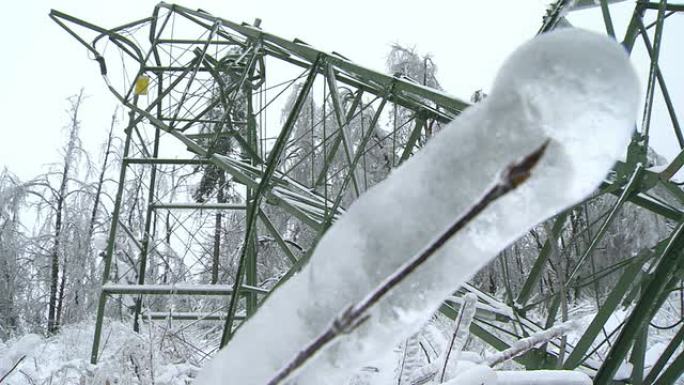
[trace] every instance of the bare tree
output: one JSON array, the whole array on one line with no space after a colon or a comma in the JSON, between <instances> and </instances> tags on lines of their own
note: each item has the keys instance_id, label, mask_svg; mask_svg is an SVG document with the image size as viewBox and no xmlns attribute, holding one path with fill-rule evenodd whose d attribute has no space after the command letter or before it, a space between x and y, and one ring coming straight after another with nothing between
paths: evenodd
<instances>
[{"instance_id":1,"label":"bare tree","mask_svg":"<svg viewBox=\"0 0 684 385\"><path fill-rule=\"evenodd\" d=\"M60 260L60 248L62 239L64 206L68 192L67 188L70 177L70 173L74 167L77 160L78 150L80 146L79 132L80 123L78 113L83 97L83 88L78 94L69 98L70 107L68 111L70 118L69 134L67 143L64 150L63 166L61 172L61 180L58 190L52 190L54 202L54 221L53 244L51 254L50 288L49 295L47 332L51 334L55 333L59 327L63 304L65 286L67 277L64 273L67 262L64 254ZM60 261L62 268L60 273Z\"/></svg>"}]
</instances>

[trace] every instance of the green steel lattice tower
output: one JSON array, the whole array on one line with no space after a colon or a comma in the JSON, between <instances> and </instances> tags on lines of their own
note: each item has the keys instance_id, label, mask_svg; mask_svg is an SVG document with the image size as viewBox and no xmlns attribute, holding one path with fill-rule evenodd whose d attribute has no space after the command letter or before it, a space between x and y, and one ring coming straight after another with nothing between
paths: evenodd
<instances>
[{"instance_id":1,"label":"green steel lattice tower","mask_svg":"<svg viewBox=\"0 0 684 385\"><path fill-rule=\"evenodd\" d=\"M368 188L372 167L366 158L384 142L391 144L389 168L397 166L416 152L432 133L467 108L469 104L397 73L391 77L363 67L335 52L325 53L296 38L293 42L261 30L259 22L238 24L202 11L160 2L149 17L113 28L103 28L55 10L49 16L88 49L98 65L108 90L128 109L123 156L110 227L91 361L97 363L104 319L111 297L128 297L136 331L141 320L169 325L216 321L224 323L220 345L228 344L236 326L255 312L269 292L301 268L316 241L344 210L344 206ZM684 5L661 2L637 1L625 35L619 39L629 53L639 44L650 57L643 116L627 152L627 161L616 165L614 172L590 200L613 194L613 206L601 220L562 290L580 285L579 269L591 259L612 221L628 201L669 221L673 230L666 238L607 270L620 277L587 330L576 344L568 344L560 355L561 344L534 350L517 359L528 368L558 367L558 356L566 357L560 366L570 370L580 366L593 376L596 384L608 384L626 357L634 366L631 381L641 384L648 325L671 291L681 283L684 222L684 193L673 178L684 164L684 150L660 171L646 168L654 100L659 89L671 126L657 128L672 130L682 150L684 141L675 108L658 61L666 21L675 22ZM537 302L531 300L556 241L567 226L569 210L552 219L549 234L511 307L468 284L439 310L451 319L457 315L458 297L469 291L477 294L481 305L470 332L495 349L503 350L518 338L554 324L561 300L557 293ZM239 223L238 235L233 234L234 263L217 265L211 282L196 271L206 271L212 251L206 249L207 217L219 215ZM202 199L188 199L189 186L169 176L184 170L191 175L212 170L229 179L233 194L229 200L215 192ZM684 353L676 353L684 341L684 326L677 333L642 383L673 383L684 372ZM567 12L588 6L603 16L607 34L617 38L607 1L559 1L548 7L539 34L564 25ZM620 305L633 305L623 326L613 338L608 356L600 361L593 350L608 318ZM305 151L293 152L298 121L311 118L311 127L323 126L323 136L312 133ZM182 255L183 272L151 283L149 269L161 265L170 272L171 256ZM398 109L409 115L384 138L379 138L376 126ZM124 220L122 211L141 196L141 223ZM289 227L294 223L314 235L302 245L292 241ZM548 322L541 326L526 317L526 312L547 305ZM117 254L127 254L136 270L125 275L116 269ZM282 274L262 278L264 259L280 265ZM314 98L323 104L323 118L313 112ZM278 119L278 108L285 108L282 124L267 123ZM290 218L285 225L275 220L284 216ZM507 312L491 312L491 308L508 308ZM265 253L264 239L273 245ZM301 177L303 164L307 165L306 177Z\"/></svg>"}]
</instances>

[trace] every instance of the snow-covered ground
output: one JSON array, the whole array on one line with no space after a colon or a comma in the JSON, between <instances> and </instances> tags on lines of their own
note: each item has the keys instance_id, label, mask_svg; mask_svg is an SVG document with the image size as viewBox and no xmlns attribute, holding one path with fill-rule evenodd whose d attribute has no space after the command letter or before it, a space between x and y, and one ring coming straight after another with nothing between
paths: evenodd
<instances>
[{"instance_id":1,"label":"snow-covered ground","mask_svg":"<svg viewBox=\"0 0 684 385\"><path fill-rule=\"evenodd\" d=\"M95 322L91 320L63 327L61 331L50 339L34 334L29 334L0 344L0 377L11 370L15 364L20 363L2 383L14 385L59 384L110 384L131 385L135 384L178 385L187 385L196 374L202 362L196 356L186 342L175 336L164 334L162 329L145 327L144 332L140 334L133 332L131 325L117 322L107 322L103 330L103 348L99 364L95 366L89 363ZM193 340L191 344L201 344L203 340Z\"/></svg>"},{"instance_id":2,"label":"snow-covered ground","mask_svg":"<svg viewBox=\"0 0 684 385\"><path fill-rule=\"evenodd\" d=\"M192 382L208 359L197 348L207 351L216 346L221 329L209 327L198 332L184 332L181 324L176 324L174 330L166 329L163 322L145 323L140 334L133 332L130 324L107 321L104 328L102 354L98 365L89 364L94 322L90 320L66 326L56 335L50 338L29 334L0 343L0 379L18 362L20 363L2 383L13 385L56 384L105 385L186 385ZM428 323L416 336L368 362L350 381L348 385L395 384L400 376L403 384L429 383L432 374L441 361L439 355L446 347L453 329L451 321L439 318ZM589 385L589 378L581 372L521 372L519 365L508 362L491 369L483 364L497 354L471 337L461 355L453 354L447 367L446 384L470 384L469 380L484 380L487 385L557 384L568 385ZM650 335L645 364L645 372L649 369L676 332L674 328ZM589 302L575 307L586 311L573 317L578 327L567 334L570 343L576 341L590 323L595 314ZM628 309L620 309L613 314L606 324L606 331L609 335L630 314ZM672 314L661 310L653 322L659 325L672 323ZM620 374L625 378L629 375L630 365L624 365ZM605 355L607 345L599 351ZM420 378L427 378L427 382L419 382ZM451 360L458 355L458 362ZM420 346L427 348L427 354ZM683 378L678 384L684 384Z\"/></svg>"},{"instance_id":3,"label":"snow-covered ground","mask_svg":"<svg viewBox=\"0 0 684 385\"><path fill-rule=\"evenodd\" d=\"M658 330L654 328L649 328L649 345L646 350L644 362L644 373L647 374L656 362L674 336L678 329ZM614 332L620 329L634 308L619 308L611 314L604 326L605 335L611 335L611 341L620 333ZM577 317L576 322L581 326L568 334L568 341L573 344L578 341L595 316L595 312L594 310ZM670 301L666 302L662 309L657 313L651 324L660 325L673 325L677 320L667 308L672 306L675 302L674 297ZM632 365L628 362L624 362L614 377L617 380L627 380L631 377ZM600 355L605 355L609 346L605 345L599 352ZM598 337L594 345L603 340L603 334ZM684 384L684 378L681 378L677 384ZM591 305L587 304L586 307L593 308ZM674 354L670 361L674 359Z\"/></svg>"}]
</instances>

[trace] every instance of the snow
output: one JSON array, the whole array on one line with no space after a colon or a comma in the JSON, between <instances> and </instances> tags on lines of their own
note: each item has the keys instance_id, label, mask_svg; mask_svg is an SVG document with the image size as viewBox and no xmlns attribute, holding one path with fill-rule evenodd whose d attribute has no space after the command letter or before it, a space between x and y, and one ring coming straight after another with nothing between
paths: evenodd
<instances>
[{"instance_id":1,"label":"snow","mask_svg":"<svg viewBox=\"0 0 684 385\"><path fill-rule=\"evenodd\" d=\"M591 378L582 372L562 370L538 370L536 371L497 371L497 380L496 385L592 385Z\"/></svg>"},{"instance_id":2,"label":"snow","mask_svg":"<svg viewBox=\"0 0 684 385\"><path fill-rule=\"evenodd\" d=\"M487 366L481 365L473 365L473 366L464 370L457 376L443 385L498 385L498 375L494 370Z\"/></svg>"},{"instance_id":3,"label":"snow","mask_svg":"<svg viewBox=\"0 0 684 385\"><path fill-rule=\"evenodd\" d=\"M483 359L481 355L477 353L468 351L462 351L460 355L459 359L463 361L465 361L473 363L478 364L482 363Z\"/></svg>"},{"instance_id":4,"label":"snow","mask_svg":"<svg viewBox=\"0 0 684 385\"><path fill-rule=\"evenodd\" d=\"M666 349L668 344L664 342L658 342L653 345L649 347L645 354L644 364L645 368L649 369L653 367L657 361Z\"/></svg>"},{"instance_id":5,"label":"snow","mask_svg":"<svg viewBox=\"0 0 684 385\"><path fill-rule=\"evenodd\" d=\"M479 198L505 166L529 153L550 137L550 146L529 180L518 189L495 202L429 260L391 292L370 313L370 319L352 332L338 338L296 374L298 384L340 384L366 363L415 333L437 310L441 302L530 227L589 195L601 182L615 161L621 158L630 138L639 98L639 83L623 49L607 37L575 29L564 29L542 35L519 48L504 64L487 99L465 111L417 154L380 183L360 197L322 238L306 267L275 292L199 375L197 384L238 383L244 385L263 385L304 346L322 332L343 308L360 300L387 276L424 247Z\"/></svg>"},{"instance_id":6,"label":"snow","mask_svg":"<svg viewBox=\"0 0 684 385\"><path fill-rule=\"evenodd\" d=\"M496 384L496 382L490 382L496 379L495 370L488 366L468 360L455 360L449 359L443 382L440 382L440 377L438 372L442 370L439 362L433 362L422 367L412 373L409 381L401 381L401 383L422 385L423 384L438 384L442 383L451 384L459 384L464 383L469 384L473 381L479 385L481 383L476 382L478 378L482 381L490 381L486 384ZM380 385L379 381L374 383ZM466 354L471 352L462 352Z\"/></svg>"},{"instance_id":7,"label":"snow","mask_svg":"<svg viewBox=\"0 0 684 385\"><path fill-rule=\"evenodd\" d=\"M101 251L106 249L108 240L108 234L105 232L100 232L93 235L93 246L95 250Z\"/></svg>"},{"instance_id":8,"label":"snow","mask_svg":"<svg viewBox=\"0 0 684 385\"><path fill-rule=\"evenodd\" d=\"M614 381L626 381L630 379L631 379L631 375L633 371L633 364L632 364L628 362L622 362L613 376Z\"/></svg>"},{"instance_id":9,"label":"snow","mask_svg":"<svg viewBox=\"0 0 684 385\"><path fill-rule=\"evenodd\" d=\"M166 328L158 330L147 323L141 334L133 332L130 326L121 323L106 321L103 328L103 343L98 366L89 363L94 325L92 319L79 323L63 327L55 336L48 338L33 334L28 334L20 338L0 343L0 377L9 371L21 357L26 356L17 367L2 383L14 385L57 384L108 384L131 385L138 384L177 385L188 384L197 374L199 367L191 349L177 337L173 337ZM193 336L186 336L193 339L192 343L201 346L207 342Z\"/></svg>"},{"instance_id":10,"label":"snow","mask_svg":"<svg viewBox=\"0 0 684 385\"><path fill-rule=\"evenodd\" d=\"M0 346L0 376L8 372L16 363L42 343L42 337L35 334L27 334L9 344L9 347Z\"/></svg>"}]
</instances>

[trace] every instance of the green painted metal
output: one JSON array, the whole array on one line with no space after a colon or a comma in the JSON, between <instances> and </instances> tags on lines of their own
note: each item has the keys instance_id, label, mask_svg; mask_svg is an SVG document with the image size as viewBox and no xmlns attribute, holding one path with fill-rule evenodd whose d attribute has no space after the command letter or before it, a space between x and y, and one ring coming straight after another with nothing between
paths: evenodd
<instances>
[{"instance_id":1,"label":"green painted metal","mask_svg":"<svg viewBox=\"0 0 684 385\"><path fill-rule=\"evenodd\" d=\"M631 381L633 385L643 385L644 375L645 355L647 348L648 328L644 328L638 334L633 346L629 361L632 365Z\"/></svg>"},{"instance_id":2,"label":"green painted metal","mask_svg":"<svg viewBox=\"0 0 684 385\"><path fill-rule=\"evenodd\" d=\"M669 385L674 384L677 380L681 379L684 374L684 349L672 362L668 368L655 380L648 384L663 385Z\"/></svg>"},{"instance_id":3,"label":"green painted metal","mask_svg":"<svg viewBox=\"0 0 684 385\"><path fill-rule=\"evenodd\" d=\"M342 140L342 135L337 135L333 140L330 147L330 151L328 153L318 177L314 185L319 186L326 182L328 167L333 161L337 153L340 144ZM348 110L343 122L340 119L341 112L337 111L342 108L336 103L336 109L335 113L339 123L340 127L347 125L355 115L357 109L360 103L363 92L358 92L353 101L352 104Z\"/></svg>"},{"instance_id":4,"label":"green painted metal","mask_svg":"<svg viewBox=\"0 0 684 385\"><path fill-rule=\"evenodd\" d=\"M141 242L141 246L139 262L139 267L137 275L139 285L144 284L148 257L150 238L150 233L152 226L152 220L154 213L155 192L157 173L157 165L153 163L151 166L149 187L147 201L147 207L145 217L143 237ZM142 298L140 295L136 300L134 314L133 330L139 332L139 316L142 310ZM155 128L154 133L154 140L152 158L156 158L159 154L160 128ZM157 117L161 116L161 102L157 107Z\"/></svg>"},{"instance_id":5,"label":"green painted metal","mask_svg":"<svg viewBox=\"0 0 684 385\"><path fill-rule=\"evenodd\" d=\"M399 165L405 161L412 155L414 148L420 137L421 132L424 128L426 123L426 119L422 117L422 113L418 112L416 114L415 124L413 130L412 130L399 162Z\"/></svg>"},{"instance_id":6,"label":"green painted metal","mask_svg":"<svg viewBox=\"0 0 684 385\"><path fill-rule=\"evenodd\" d=\"M279 282L275 285L274 290L279 286L284 283L295 274L299 272L304 266L307 262L313 251L313 248L311 248L299 259L296 262L286 274L277 281ZM368 128L367 132L371 132L375 126L377 124L386 104L387 100L386 98L383 98L379 106L374 115L371 123L369 128ZM329 219L330 223L331 223L332 219ZM361 154L358 151L357 154ZM318 236L322 236L322 232L321 234ZM268 299L266 297L264 300Z\"/></svg>"},{"instance_id":7,"label":"green painted metal","mask_svg":"<svg viewBox=\"0 0 684 385\"><path fill-rule=\"evenodd\" d=\"M645 99L645 103L641 128L641 133L643 141L643 147L646 148L648 147L649 134L655 86L655 82L658 65L658 61L664 24L664 17L667 4L667 1L664 0L660 2L657 17L656 32L654 38L653 47L650 53L651 57L651 61Z\"/></svg>"},{"instance_id":8,"label":"green painted metal","mask_svg":"<svg viewBox=\"0 0 684 385\"><path fill-rule=\"evenodd\" d=\"M246 196L246 202L254 202L254 204L248 205L246 214L248 219L255 218L253 224L254 229L250 236L246 235L244 248L245 252L245 280L248 285L258 285L257 278L257 240L258 236L257 232L256 217L261 211L258 203L255 199L253 189L247 187ZM255 154L257 150L256 139L256 123L254 119L254 113L252 87L251 85L246 88L245 97L247 104L247 114L248 118L247 133L249 140L248 147L253 149L249 154L250 165L254 166L262 162L260 157ZM256 311L258 299L255 293L247 293L245 297L246 303L246 315L251 315ZM243 79L254 76L253 69L245 72ZM252 58L257 57L256 52ZM256 193L260 192L258 187Z\"/></svg>"},{"instance_id":9,"label":"green painted metal","mask_svg":"<svg viewBox=\"0 0 684 385\"><path fill-rule=\"evenodd\" d=\"M117 227L121 210L121 205L126 177L126 168L123 164L120 170L118 185L115 200L114 210L112 214L112 220L109 231L106 251L103 276L103 285L109 281L111 273ZM91 353L91 363L96 364L99 353L99 348L101 336L103 319L107 300L107 296L105 292L101 290L96 317L96 323L94 336L94 340ZM131 127L130 122L135 118L135 112L129 111L129 125L126 130L126 133L123 152L123 158L125 159L130 151L131 137ZM137 99L132 102L137 102Z\"/></svg>"},{"instance_id":10,"label":"green painted metal","mask_svg":"<svg viewBox=\"0 0 684 385\"><path fill-rule=\"evenodd\" d=\"M671 179L681 168L684 164L684 151L681 151L671 162L666 169L661 172L660 176L666 180Z\"/></svg>"},{"instance_id":11,"label":"green painted metal","mask_svg":"<svg viewBox=\"0 0 684 385\"><path fill-rule=\"evenodd\" d=\"M657 385L671 385L681 378L684 373L684 351L682 351L673 361L670 365L656 381Z\"/></svg>"},{"instance_id":12,"label":"green painted metal","mask_svg":"<svg viewBox=\"0 0 684 385\"><path fill-rule=\"evenodd\" d=\"M235 291L233 286L229 285L146 285L145 283L136 285L115 285L109 284L103 286L103 291L109 294L136 295L198 295L207 296L212 295L221 296L232 295ZM251 293L256 294L269 294L268 290L261 289L257 287L246 285L242 285L238 291L241 294Z\"/></svg>"},{"instance_id":13,"label":"green painted metal","mask_svg":"<svg viewBox=\"0 0 684 385\"><path fill-rule=\"evenodd\" d=\"M627 183L622 193L599 229L599 231L594 236L590 244L583 254L570 274L569 279L570 280L574 279L579 271L582 265L595 249L605 234L610 224L615 217L615 216L630 195L638 190L638 185L641 181L641 176L643 171L643 167L640 163L635 169L630 179Z\"/></svg>"},{"instance_id":14,"label":"green painted metal","mask_svg":"<svg viewBox=\"0 0 684 385\"><path fill-rule=\"evenodd\" d=\"M646 9L658 10L662 7L668 11L680 12L684 12L684 4L675 4L667 3L667 1L645 1L641 0L637 3Z\"/></svg>"},{"instance_id":15,"label":"green painted metal","mask_svg":"<svg viewBox=\"0 0 684 385\"><path fill-rule=\"evenodd\" d=\"M265 226L269 232L275 239L278 244L291 262L296 264L298 260L290 248L283 239L278 231L270 220L261 209L259 212L259 217L262 222Z\"/></svg>"},{"instance_id":16,"label":"green painted metal","mask_svg":"<svg viewBox=\"0 0 684 385\"><path fill-rule=\"evenodd\" d=\"M358 147L359 147L352 161L348 172L342 184L342 186L331 208L331 214L327 216L324 225L324 229L327 229L332 223L335 218L333 214L337 212L341 204L343 193L349 182L355 174L354 172L362 157L367 144L374 132L373 128L377 123L377 119L379 119L380 114L384 108L386 99L383 99L379 108L374 117L370 127L366 132Z\"/></svg>"},{"instance_id":17,"label":"green painted metal","mask_svg":"<svg viewBox=\"0 0 684 385\"><path fill-rule=\"evenodd\" d=\"M648 374L644 380L644 384L651 385L649 384L654 384L657 377L667 365L670 359L677 349L684 341L684 327L683 325L668 344L666 348L658 359L653 365L650 370Z\"/></svg>"},{"instance_id":18,"label":"green painted metal","mask_svg":"<svg viewBox=\"0 0 684 385\"><path fill-rule=\"evenodd\" d=\"M655 52L647 33L646 28L643 24L643 19L637 16L636 20L646 49L649 55L650 59L654 61L655 73L656 78L668 111L669 116L673 126L674 131L680 146L680 148L684 148L684 138L670 94L668 88L656 59ZM662 23L662 19L657 21Z\"/></svg>"},{"instance_id":19,"label":"green painted metal","mask_svg":"<svg viewBox=\"0 0 684 385\"><path fill-rule=\"evenodd\" d=\"M631 18L628 24L622 44L625 48L628 53L632 52L636 39L640 32L638 26L638 22L643 15L643 8L638 6L635 8Z\"/></svg>"},{"instance_id":20,"label":"green painted metal","mask_svg":"<svg viewBox=\"0 0 684 385\"><path fill-rule=\"evenodd\" d=\"M592 320L573 350L567 358L564 364L564 368L570 370L577 368L581 363L586 353L590 348L595 339L602 330L606 322L618 307L621 301L630 287L634 284L635 279L641 270L643 261L640 259L632 262L624 271L621 277Z\"/></svg>"},{"instance_id":21,"label":"green painted metal","mask_svg":"<svg viewBox=\"0 0 684 385\"><path fill-rule=\"evenodd\" d=\"M159 210L163 209L168 210L179 210L183 209L194 210L246 210L247 206L243 204L219 203L153 203L149 205L151 209L155 210Z\"/></svg>"},{"instance_id":22,"label":"green painted metal","mask_svg":"<svg viewBox=\"0 0 684 385\"><path fill-rule=\"evenodd\" d=\"M550 233L533 265L528 277L523 286L519 292L516 302L521 305L525 305L529 299L534 286L538 283L544 266L550 254L552 247L552 243L557 242L569 212L565 211L556 217Z\"/></svg>"},{"instance_id":23,"label":"green painted metal","mask_svg":"<svg viewBox=\"0 0 684 385\"><path fill-rule=\"evenodd\" d=\"M202 159L172 159L150 158L125 158L124 161L128 164L155 164L159 165L163 164L180 165L205 165L209 163L209 161Z\"/></svg>"},{"instance_id":24,"label":"green painted metal","mask_svg":"<svg viewBox=\"0 0 684 385\"><path fill-rule=\"evenodd\" d=\"M615 38L615 33L612 20L610 13L608 1L606 0L600 0L600 3L607 34L612 37Z\"/></svg>"},{"instance_id":25,"label":"green painted metal","mask_svg":"<svg viewBox=\"0 0 684 385\"><path fill-rule=\"evenodd\" d=\"M221 314L213 312L211 313L175 312L150 312L142 314L141 318L143 322L149 319L152 320L177 321L225 321L225 314ZM235 320L244 320L246 316L242 315L236 315Z\"/></svg>"},{"instance_id":26,"label":"green painted metal","mask_svg":"<svg viewBox=\"0 0 684 385\"><path fill-rule=\"evenodd\" d=\"M259 207L262 199L266 190L270 188L270 179L280 161L286 143L290 136L295 123L312 86L318 71L319 59L315 60L313 67L300 91L296 101L286 120L280 133L278 139L271 150L268 161L261 180L257 188L251 203L252 207ZM221 347L225 346L232 336L233 319L237 309L238 293L237 289L241 286L243 278L248 247L243 246L235 279L235 288L228 307L227 317L221 341ZM248 243L256 230L256 221L258 210L251 210L248 214L247 223L245 233L246 243Z\"/></svg>"},{"instance_id":27,"label":"green painted metal","mask_svg":"<svg viewBox=\"0 0 684 385\"><path fill-rule=\"evenodd\" d=\"M631 347L632 343L640 330L647 324L657 309L657 299L661 297L674 273L684 246L684 223L681 223L673 233L667 245L662 252L662 256L654 272L657 279L651 279L648 285L644 288L640 298L636 304L626 323L597 374L595 378L595 385L609 384L622 361Z\"/></svg>"},{"instance_id":28,"label":"green painted metal","mask_svg":"<svg viewBox=\"0 0 684 385\"><path fill-rule=\"evenodd\" d=\"M351 170L352 168L352 160L353 152L348 131L348 124L350 119L345 117L339 93L339 88L335 74L335 71L332 65L329 64L325 66L325 75L333 106L333 108L339 128L338 131L339 133L337 137L341 139L342 144L346 161ZM351 171L349 175L350 175L355 196L357 198L360 194L360 186L356 175L356 171ZM334 157L334 152L331 152L332 156ZM354 110L350 109L350 113ZM360 95L357 99L360 100Z\"/></svg>"}]
</instances>

